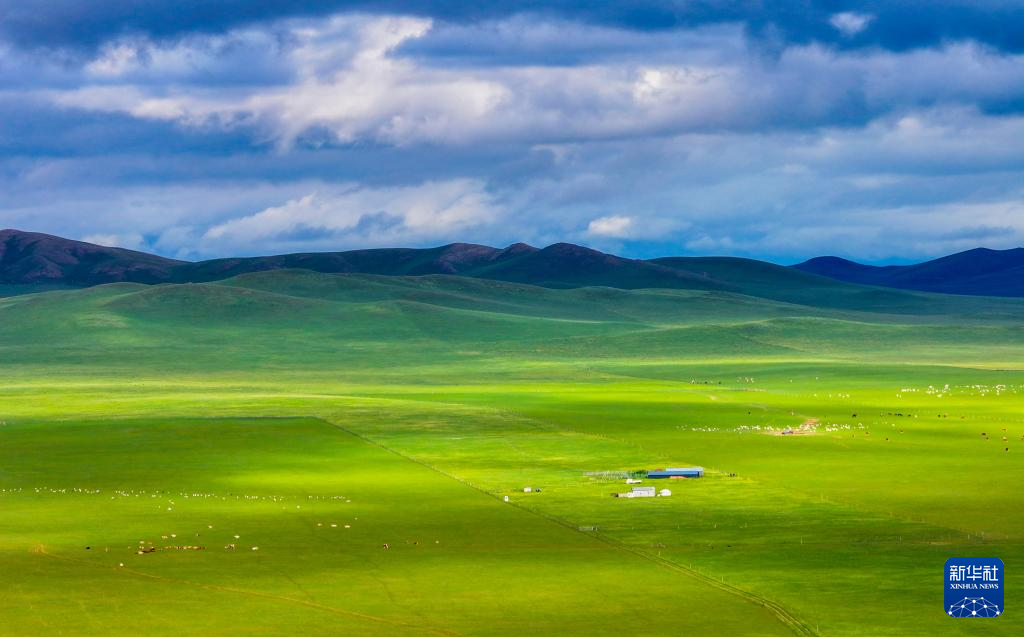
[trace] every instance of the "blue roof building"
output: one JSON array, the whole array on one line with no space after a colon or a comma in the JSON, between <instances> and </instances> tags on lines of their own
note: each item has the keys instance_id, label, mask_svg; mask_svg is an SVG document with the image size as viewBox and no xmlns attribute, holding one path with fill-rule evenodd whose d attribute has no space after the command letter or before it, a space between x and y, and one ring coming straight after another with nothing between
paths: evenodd
<instances>
[{"instance_id":1,"label":"blue roof building","mask_svg":"<svg viewBox=\"0 0 1024 637\"><path fill-rule=\"evenodd\" d=\"M670 468L648 471L647 477L651 479L684 478L698 478L704 476L704 467L684 467L682 468Z\"/></svg>"}]
</instances>

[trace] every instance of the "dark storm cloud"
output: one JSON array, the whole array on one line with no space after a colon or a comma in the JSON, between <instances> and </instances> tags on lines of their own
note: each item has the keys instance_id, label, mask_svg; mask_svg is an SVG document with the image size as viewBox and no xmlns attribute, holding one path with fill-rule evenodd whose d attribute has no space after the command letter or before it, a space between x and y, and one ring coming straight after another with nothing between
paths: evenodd
<instances>
[{"instance_id":1,"label":"dark storm cloud","mask_svg":"<svg viewBox=\"0 0 1024 637\"><path fill-rule=\"evenodd\" d=\"M57 0L36 6L0 1L0 224L191 257L469 241L502 245L523 240L539 245L567 239L642 257L670 253L730 253L792 261L827 251L874 259L930 256L983 243L1004 248L1024 240L1024 65L1021 17L1008 2L487 2L126 2Z\"/></svg>"},{"instance_id":2,"label":"dark storm cloud","mask_svg":"<svg viewBox=\"0 0 1024 637\"><path fill-rule=\"evenodd\" d=\"M297 3L291 0L150 0L138 3L119 0L49 0L43 5L15 0L0 0L0 35L24 47L94 47L107 40L129 34L144 34L161 40L195 32L216 33L241 25L292 17L318 17L337 12L416 15L453 23L473 23L526 13L640 31L659 31L691 28L708 24L737 23L765 42L792 43L825 42L844 47L879 46L893 50L930 46L949 40L971 39L1008 52L1024 50L1024 17L1016 0L904 0L900 3L883 0L782 0L770 2L759 0L631 0L627 2L598 2L574 0L513 0L505 2L458 2L450 0L309 0ZM864 28L844 31L831 19L838 14L846 14L868 20Z\"/></svg>"},{"instance_id":3,"label":"dark storm cloud","mask_svg":"<svg viewBox=\"0 0 1024 637\"><path fill-rule=\"evenodd\" d=\"M186 153L197 153L214 156L230 155L254 147L251 136L240 130L186 128L170 122L141 120L122 113L88 112L57 107L40 97L0 95L0 156L61 157L92 157L110 154L159 153L165 156Z\"/></svg>"}]
</instances>

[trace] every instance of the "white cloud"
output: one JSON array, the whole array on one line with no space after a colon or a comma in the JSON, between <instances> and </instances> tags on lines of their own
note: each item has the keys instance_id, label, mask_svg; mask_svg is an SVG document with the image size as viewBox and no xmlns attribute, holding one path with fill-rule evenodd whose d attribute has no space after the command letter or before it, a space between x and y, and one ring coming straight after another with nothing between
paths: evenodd
<instances>
[{"instance_id":1,"label":"white cloud","mask_svg":"<svg viewBox=\"0 0 1024 637\"><path fill-rule=\"evenodd\" d=\"M832 15L829 21L831 25L846 37L852 37L863 31L870 23L874 17L873 15L853 12L841 12Z\"/></svg>"},{"instance_id":2,"label":"white cloud","mask_svg":"<svg viewBox=\"0 0 1024 637\"><path fill-rule=\"evenodd\" d=\"M457 240L502 245L521 240L538 245L567 240L634 255L648 240L659 243L659 253L727 253L789 260L833 252L870 259L930 257L976 245L1007 248L1024 241L1017 218L1023 219L1020 168L1024 163L1024 117L987 117L971 109L932 109L879 119L864 127L759 134L725 133L554 145L537 149L527 162L513 153L514 166L526 163L530 170L489 177L452 177L471 171L445 165L444 178L429 173L434 164L446 164L454 151L437 148L395 150L395 164L412 185L390 185L386 182L341 184L324 179L207 179L227 168L245 173L246 157L179 159L189 167L131 157L98 163L94 158L45 158L0 174L0 225L80 237L107 235L102 241L153 250L182 259L395 245L435 245ZM311 162L316 150L259 158L256 170L286 171L282 166ZM190 183L161 183L162 175L182 172L204 176ZM140 247L115 238L137 232L151 240ZM131 175L133 184L111 184L108 175ZM1011 228L1002 234L977 232L982 228ZM323 172L351 172L325 162Z\"/></svg>"},{"instance_id":3,"label":"white cloud","mask_svg":"<svg viewBox=\"0 0 1024 637\"><path fill-rule=\"evenodd\" d=\"M704 234L696 238L686 242L685 246L688 251L699 254L718 255L727 255L734 254L740 246L728 235L713 237Z\"/></svg>"},{"instance_id":4,"label":"white cloud","mask_svg":"<svg viewBox=\"0 0 1024 637\"><path fill-rule=\"evenodd\" d=\"M141 234L135 233L128 233L126 234L97 234L85 236L82 240L86 242L109 247L117 247L135 250L142 250L145 246L145 241Z\"/></svg>"},{"instance_id":5,"label":"white cloud","mask_svg":"<svg viewBox=\"0 0 1024 637\"><path fill-rule=\"evenodd\" d=\"M187 125L216 124L230 126L249 124L258 126L281 146L287 147L309 129L327 129L338 142L370 139L399 145L419 141L459 142L485 123L490 113L509 95L509 88L488 79L451 71L426 69L393 54L395 48L430 31L431 20L397 17L369 19L358 17L337 17L321 24L294 26L289 34L294 46L281 52L290 67L291 82L277 85L232 89L192 87L187 90L154 89L143 83L89 85L70 90L49 93L62 106L126 113L142 119L178 121ZM198 64L208 59L201 54L210 45L192 40L170 52L153 47L148 54L159 62L153 73L167 73L170 60L186 57ZM113 47L89 66L111 75L124 71L138 56L128 44ZM189 45L197 48L196 56L181 48Z\"/></svg>"},{"instance_id":6,"label":"white cloud","mask_svg":"<svg viewBox=\"0 0 1024 637\"><path fill-rule=\"evenodd\" d=\"M140 51L138 47L128 42L118 42L104 47L100 55L85 65L84 71L88 74L103 77L112 77L121 75L139 65L141 61Z\"/></svg>"},{"instance_id":7,"label":"white cloud","mask_svg":"<svg viewBox=\"0 0 1024 637\"><path fill-rule=\"evenodd\" d=\"M232 218L211 227L200 238L200 248L245 250L249 246L280 249L296 246L336 247L356 243L363 245L400 245L442 238L495 222L502 214L501 208L480 182L466 179L432 182L410 187L371 188L352 185L316 191L249 215Z\"/></svg>"},{"instance_id":8,"label":"white cloud","mask_svg":"<svg viewBox=\"0 0 1024 637\"><path fill-rule=\"evenodd\" d=\"M701 254L789 255L788 261L793 262L814 256L829 254L868 261L896 259L910 261L941 256L982 246L997 249L1006 249L1024 245L1024 192L1018 198L984 201L880 207L846 208L839 214L827 216L804 213L795 215L763 215L751 225L757 232L750 233L741 228L721 226L686 243L687 250Z\"/></svg>"},{"instance_id":9,"label":"white cloud","mask_svg":"<svg viewBox=\"0 0 1024 637\"><path fill-rule=\"evenodd\" d=\"M628 237L633 226L634 221L631 217L615 215L598 218L593 220L588 224L587 233L593 236L615 238L624 238Z\"/></svg>"},{"instance_id":10,"label":"white cloud","mask_svg":"<svg viewBox=\"0 0 1024 637\"><path fill-rule=\"evenodd\" d=\"M963 103L1019 99L1024 83L1024 56L1003 54L968 42L900 53L877 50L849 54L816 44L788 47L775 59L748 52L740 31L719 29L689 41L694 48L650 57L632 56L579 65L438 66L403 53L402 48L429 38L435 27L430 20L406 17L338 16L318 22L288 22L278 26L285 34L273 41L267 33L244 31L202 39L198 36L168 47L130 43L112 45L90 66L115 71L130 63L134 69L121 83L111 78L70 89L54 89L44 94L61 106L129 114L140 119L174 121L187 126L248 127L285 150L301 140L311 143L382 143L388 145L522 143L533 145L726 130L769 130L845 124L938 102ZM280 68L273 82L207 85L200 81L204 73L226 72L209 50L230 52L232 43L248 52L269 49L257 63ZM866 27L872 16L843 12L832 17L835 27L851 35ZM189 68L197 77L188 82ZM176 84L166 78L184 78Z\"/></svg>"}]
</instances>

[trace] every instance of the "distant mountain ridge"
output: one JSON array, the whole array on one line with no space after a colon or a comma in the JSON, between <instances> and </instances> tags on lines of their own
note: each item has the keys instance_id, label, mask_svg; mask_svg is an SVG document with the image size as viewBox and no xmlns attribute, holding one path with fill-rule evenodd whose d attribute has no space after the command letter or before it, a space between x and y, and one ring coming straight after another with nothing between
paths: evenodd
<instances>
[{"instance_id":1,"label":"distant mountain ridge","mask_svg":"<svg viewBox=\"0 0 1024 637\"><path fill-rule=\"evenodd\" d=\"M955 294L1018 297L1024 296L1024 248L1001 250L977 248L921 263L902 266L870 266L833 256L817 257L793 266L795 269L852 283L912 290Z\"/></svg>"},{"instance_id":2,"label":"distant mountain ridge","mask_svg":"<svg viewBox=\"0 0 1024 637\"><path fill-rule=\"evenodd\" d=\"M174 269L185 264L184 262L126 249L105 247L44 234L0 229L0 283L13 284L55 284L77 286L89 286L101 283L120 282L158 283L169 280Z\"/></svg>"},{"instance_id":3,"label":"distant mountain ridge","mask_svg":"<svg viewBox=\"0 0 1024 637\"><path fill-rule=\"evenodd\" d=\"M434 248L388 248L319 253L301 253L261 257L216 259L198 262L184 262L119 248L110 248L39 233L4 230L0 232L0 284L53 284L88 286L117 282L154 283L211 282L249 273L283 269L305 269L325 273L351 273L408 276L438 274L459 275L552 287L608 286L629 289L658 287L696 289L721 289L729 286L704 276L648 261L623 258L568 243L558 243L541 249L520 243L501 248L472 244L456 243Z\"/></svg>"},{"instance_id":4,"label":"distant mountain ridge","mask_svg":"<svg viewBox=\"0 0 1024 637\"><path fill-rule=\"evenodd\" d=\"M748 294L770 293L772 298L802 302L816 291L842 282L922 291L1024 297L1024 249L1001 251L978 249L911 266L867 266L835 257L819 257L790 268L756 260L727 257L671 257L646 260L625 258L569 243L557 243L541 249L518 242L503 249L461 242L433 248L387 248L317 253L306 253L187 262L131 250L101 246L40 233L4 229L0 233L0 285L28 285L82 287L111 283L197 283L218 281L249 273L288 269L304 269L324 273L372 274L394 276L455 275L557 288L600 286L624 289L660 288L734 292Z\"/></svg>"}]
</instances>

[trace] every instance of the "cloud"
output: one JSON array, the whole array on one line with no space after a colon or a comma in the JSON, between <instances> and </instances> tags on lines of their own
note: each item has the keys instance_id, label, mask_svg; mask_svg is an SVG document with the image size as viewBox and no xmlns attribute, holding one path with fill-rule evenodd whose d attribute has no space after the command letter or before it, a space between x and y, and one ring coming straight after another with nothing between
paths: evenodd
<instances>
[{"instance_id":1,"label":"cloud","mask_svg":"<svg viewBox=\"0 0 1024 637\"><path fill-rule=\"evenodd\" d=\"M420 69L412 62L391 55L396 47L407 40L421 37L432 27L428 20L408 18L384 18L369 20L357 17L333 19L316 27L296 26L288 33L293 42L285 53L291 70L288 83L265 87L226 89L149 87L145 82L94 84L51 93L53 102L61 106L96 111L125 113L140 119L172 121L188 126L223 128L252 127L258 136L270 136L277 145L288 147L301 138L316 144L318 131L328 131L332 142L345 143L367 139L396 144L433 140L458 141L484 122L497 104L508 96L509 88L489 80L464 74ZM152 45L147 58L194 57L184 53L169 54ZM111 67L109 51L88 66ZM122 59L138 60L141 56L137 53L128 56L116 54L118 71L123 71Z\"/></svg>"},{"instance_id":2,"label":"cloud","mask_svg":"<svg viewBox=\"0 0 1024 637\"><path fill-rule=\"evenodd\" d=\"M454 180L446 182L430 182L410 187L377 189L355 186L337 188L329 192L313 192L252 214L227 220L211 227L200 238L200 247L224 250L225 246L241 249L251 246L279 249L297 246L329 248L344 245L400 245L438 239L481 226L493 224L501 215L501 207L480 183L468 180Z\"/></svg>"},{"instance_id":3,"label":"cloud","mask_svg":"<svg viewBox=\"0 0 1024 637\"><path fill-rule=\"evenodd\" d=\"M739 132L574 143L536 149L526 158L515 147L481 162L477 149L433 147L391 149L375 158L365 149L329 151L298 149L284 154L215 156L203 152L155 159L149 156L40 158L0 161L0 224L75 237L140 234L145 242L138 247L181 259L397 245L424 246L459 241L503 245L521 240L538 245L569 240L636 257L686 253L735 254L791 262L826 252L871 259L930 257L973 244L1007 248L1022 240L1015 233L979 235L977 227L1016 228L1013 219L976 218L975 206L1024 202L1024 149L1016 141L1024 135L1024 117L989 117L971 109L935 109L877 120L867 126L751 134ZM591 222L610 216L608 210L629 210L628 237L608 237L588 232ZM943 210L941 226L922 213ZM424 204L422 216L408 217L413 204ZM468 205L449 205L463 194ZM412 182L396 185L394 174ZM338 183L338 175L359 176Z\"/></svg>"},{"instance_id":4,"label":"cloud","mask_svg":"<svg viewBox=\"0 0 1024 637\"><path fill-rule=\"evenodd\" d=\"M873 19L873 15L851 12L843 12L832 15L829 19L829 23L834 27L842 34L847 37L852 37L857 35L864 31Z\"/></svg>"},{"instance_id":5,"label":"cloud","mask_svg":"<svg viewBox=\"0 0 1024 637\"><path fill-rule=\"evenodd\" d=\"M814 223L785 232L768 232L760 238L723 234L707 245L716 242L735 254L751 250L771 250L781 254L800 255L793 260L823 254L831 254L868 261L916 261L926 256L938 256L976 248L982 240L987 247L998 249L1014 248L1024 244L1024 199L1015 199L932 205L920 205L847 210L841 223ZM888 235L900 236L898 243L887 240ZM830 246L827 251L819 246Z\"/></svg>"},{"instance_id":6,"label":"cloud","mask_svg":"<svg viewBox=\"0 0 1024 637\"><path fill-rule=\"evenodd\" d=\"M370 143L392 145L513 143L534 145L704 131L744 131L862 125L886 114L938 104L974 104L987 111L1002 113L1024 111L1024 56L1000 54L967 42L900 54L881 51L845 55L815 44L794 46L769 59L746 49L742 32L726 29L691 35L690 48L650 59L629 55L582 65L439 66L401 52L404 46L431 39L436 24L422 18L337 16L321 22L279 24L273 63L276 78L242 84L208 84L209 76L229 74L223 59L210 53L230 49L229 42L250 50L272 38L248 31L176 43L169 48L152 42L111 44L85 66L87 73L100 78L72 87L33 91L32 95L65 109L117 114L199 130L248 135L254 143L270 143L281 149ZM537 29L517 21L506 28L527 35ZM603 27L593 37L611 38Z\"/></svg>"},{"instance_id":7,"label":"cloud","mask_svg":"<svg viewBox=\"0 0 1024 637\"><path fill-rule=\"evenodd\" d=\"M113 234L106 234L86 235L82 240L86 242L109 247L118 247L136 250L142 250L145 246L145 241L141 234L135 233L123 234L125 235Z\"/></svg>"},{"instance_id":8,"label":"cloud","mask_svg":"<svg viewBox=\"0 0 1024 637\"><path fill-rule=\"evenodd\" d=\"M100 0L84 22L54 20L56 14L85 16L85 4L64 0L31 14L0 1L11 20L0 31L0 224L143 248L182 258L466 241L489 243L577 241L636 256L712 251L783 260L850 249L874 259L928 257L971 242L1003 246L1018 240L1018 225L984 208L1021 202L1024 169L1024 60L1001 3L846 3L842 9L856 18L837 19L835 3L801 2L789 15L774 5L759 16L736 3L615 3L521 5L424 3L303 7L296 3L259 3L231 18L220 2L174 15L157 0L131 15ZM908 5L922 9L911 31Z\"/></svg>"},{"instance_id":9,"label":"cloud","mask_svg":"<svg viewBox=\"0 0 1024 637\"><path fill-rule=\"evenodd\" d=\"M336 13L405 15L450 24L472 26L518 18L571 21L583 24L646 33L689 30L709 25L738 24L752 37L768 45L803 45L813 42L843 46L878 47L899 51L933 46L948 41L973 40L1001 50L1024 51L1024 19L1015 0L906 0L886 3L875 0L852 0L842 3L845 14L875 16L872 29L854 39L829 24L838 4L829 0L778 0L771 3L661 0L634 0L624 3L583 0L509 0L502 2L472 3L441 0L322 0L315 2L295 2L291 0L213 0L183 4L180 0L150 0L144 3L127 3L122 0L51 0L40 6L30 6L21 0L0 0L0 40L6 39L22 47L81 49L92 50L120 37L140 35L160 41L174 41L196 34L217 34L241 28L271 24L286 20L319 20Z\"/></svg>"},{"instance_id":10,"label":"cloud","mask_svg":"<svg viewBox=\"0 0 1024 637\"><path fill-rule=\"evenodd\" d=\"M106 48L100 55L85 65L85 73L100 76L117 76L122 75L129 69L136 67L139 63L140 49L125 42L120 42Z\"/></svg>"},{"instance_id":11,"label":"cloud","mask_svg":"<svg viewBox=\"0 0 1024 637\"><path fill-rule=\"evenodd\" d=\"M587 228L587 233L594 236L603 237L623 238L628 237L633 224L633 218L626 216L614 215L591 220Z\"/></svg>"}]
</instances>

